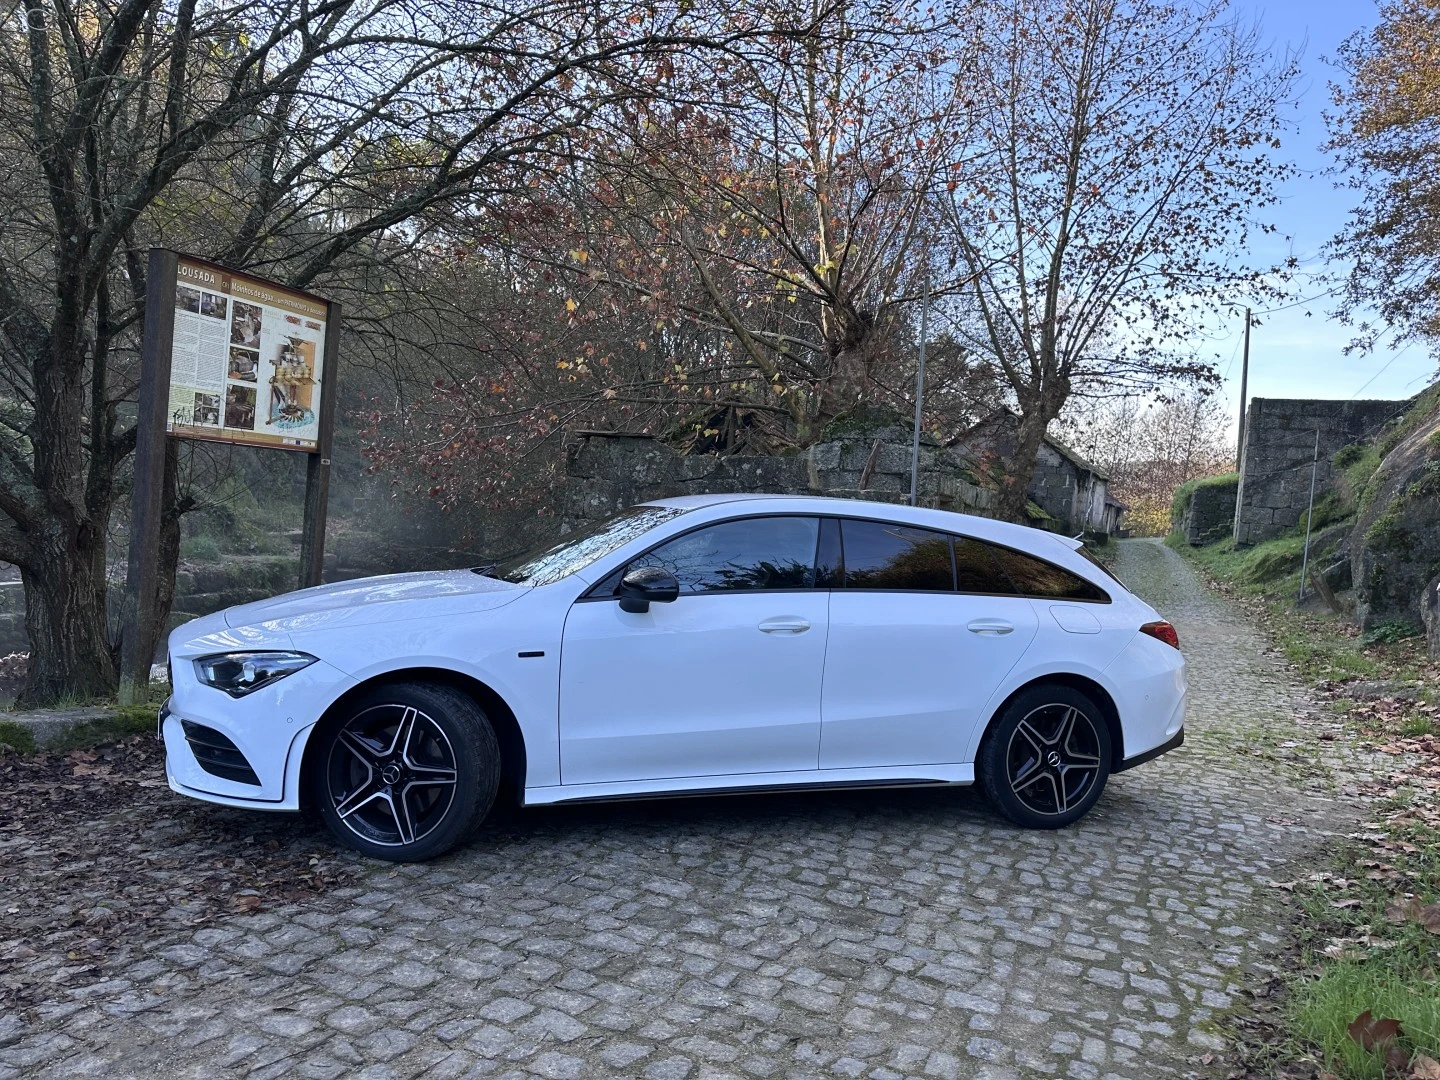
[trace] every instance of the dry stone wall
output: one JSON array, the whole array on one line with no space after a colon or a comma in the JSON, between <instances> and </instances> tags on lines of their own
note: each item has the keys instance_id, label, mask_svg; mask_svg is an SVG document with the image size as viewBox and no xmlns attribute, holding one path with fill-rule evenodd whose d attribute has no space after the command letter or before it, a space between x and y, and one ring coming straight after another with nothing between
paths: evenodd
<instances>
[{"instance_id":1,"label":"dry stone wall","mask_svg":"<svg viewBox=\"0 0 1440 1080\"><path fill-rule=\"evenodd\" d=\"M1187 543L1192 546L1201 546L1216 542L1233 533L1239 479L1237 478L1220 482L1210 482L1196 486L1187 507L1181 527Z\"/></svg>"},{"instance_id":2,"label":"dry stone wall","mask_svg":"<svg viewBox=\"0 0 1440 1080\"><path fill-rule=\"evenodd\" d=\"M566 448L566 480L561 496L561 514L565 527L572 528L648 500L684 495L750 492L808 494L897 502L908 499L911 448L907 431L892 426L821 444L782 457L742 454L684 456L650 436L587 432L571 433ZM990 514L995 495L973 483L964 460L938 445L921 445L918 500L923 505L986 516Z\"/></svg>"},{"instance_id":3,"label":"dry stone wall","mask_svg":"<svg viewBox=\"0 0 1440 1080\"><path fill-rule=\"evenodd\" d=\"M1298 524L1307 509L1317 432L1319 436L1319 455L1316 476L1316 500L1332 488L1334 454L1341 448L1372 436L1385 422L1407 409L1408 401L1380 400L1350 401L1271 399L1255 398L1247 413L1246 440L1236 505L1233 536L1237 544L1250 545L1272 538Z\"/></svg>"}]
</instances>

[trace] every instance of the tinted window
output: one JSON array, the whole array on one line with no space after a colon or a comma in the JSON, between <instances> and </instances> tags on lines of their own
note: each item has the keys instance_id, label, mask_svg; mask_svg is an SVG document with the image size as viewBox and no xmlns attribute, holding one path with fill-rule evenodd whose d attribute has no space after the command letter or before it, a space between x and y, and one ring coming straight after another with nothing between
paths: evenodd
<instances>
[{"instance_id":1,"label":"tinted window","mask_svg":"<svg viewBox=\"0 0 1440 1080\"><path fill-rule=\"evenodd\" d=\"M996 557L994 546L969 538L956 536L954 540L954 549L958 591L965 593L1007 595L1015 595L1016 589L1002 569Z\"/></svg>"},{"instance_id":2,"label":"tinted window","mask_svg":"<svg viewBox=\"0 0 1440 1080\"><path fill-rule=\"evenodd\" d=\"M994 546L996 559L1021 595L1036 597L1088 601L1109 602L1109 597L1100 587L1070 572L1047 562L1004 547Z\"/></svg>"},{"instance_id":3,"label":"tinted window","mask_svg":"<svg viewBox=\"0 0 1440 1080\"><path fill-rule=\"evenodd\" d=\"M846 520L841 523L845 589L866 589L951 591L955 588L949 535L929 530L876 522Z\"/></svg>"},{"instance_id":4,"label":"tinted window","mask_svg":"<svg viewBox=\"0 0 1440 1080\"><path fill-rule=\"evenodd\" d=\"M741 590L813 588L814 584L814 565L820 521L807 517L767 517L723 522L684 534L630 563L628 568L654 565L673 573L679 582L682 594Z\"/></svg>"},{"instance_id":5,"label":"tinted window","mask_svg":"<svg viewBox=\"0 0 1440 1080\"><path fill-rule=\"evenodd\" d=\"M536 586L549 584L582 569L660 524L686 512L680 508L659 506L637 506L568 536L551 547L509 559L492 568L482 568L481 572L515 583Z\"/></svg>"}]
</instances>

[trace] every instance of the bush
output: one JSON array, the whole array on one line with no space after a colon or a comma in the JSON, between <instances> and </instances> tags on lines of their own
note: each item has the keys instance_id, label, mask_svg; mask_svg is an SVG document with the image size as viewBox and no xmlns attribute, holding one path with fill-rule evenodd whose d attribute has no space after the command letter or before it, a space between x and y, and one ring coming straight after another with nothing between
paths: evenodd
<instances>
[{"instance_id":1,"label":"bush","mask_svg":"<svg viewBox=\"0 0 1440 1080\"><path fill-rule=\"evenodd\" d=\"M211 563L222 561L223 555L219 544L213 537L202 535L186 538L181 545L181 555L190 561Z\"/></svg>"}]
</instances>

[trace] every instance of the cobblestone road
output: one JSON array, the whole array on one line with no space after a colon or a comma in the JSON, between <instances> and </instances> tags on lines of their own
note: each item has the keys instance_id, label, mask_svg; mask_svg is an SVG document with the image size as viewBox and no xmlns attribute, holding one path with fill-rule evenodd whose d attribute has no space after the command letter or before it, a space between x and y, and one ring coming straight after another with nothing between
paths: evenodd
<instances>
[{"instance_id":1,"label":"cobblestone road","mask_svg":"<svg viewBox=\"0 0 1440 1080\"><path fill-rule=\"evenodd\" d=\"M1019 832L997 821L973 791L887 792L671 802L528 812L459 855L429 867L364 867L362 886L297 912L256 912L159 944L106 980L0 1022L0 1075L243 1076L807 1077L1140 1078L1202 1074L1201 1054L1222 1047L1216 1018L1234 1004L1245 972L1277 944L1279 892L1269 888L1355 820L1317 752L1344 766L1346 749L1291 721L1308 705L1238 610L1205 591L1176 554L1154 543L1123 544L1119 572L1176 623L1192 667L1190 740L1182 751L1114 779L1094 813L1061 834Z\"/></svg>"}]
</instances>

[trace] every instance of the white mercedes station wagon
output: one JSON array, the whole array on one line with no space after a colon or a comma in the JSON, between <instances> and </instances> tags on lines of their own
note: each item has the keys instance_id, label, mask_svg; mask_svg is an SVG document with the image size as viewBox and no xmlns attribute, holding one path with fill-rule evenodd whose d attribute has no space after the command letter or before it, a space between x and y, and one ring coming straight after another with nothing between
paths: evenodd
<instances>
[{"instance_id":1,"label":"white mercedes station wagon","mask_svg":"<svg viewBox=\"0 0 1440 1080\"><path fill-rule=\"evenodd\" d=\"M936 510L816 497L726 495L672 499L636 506L534 554L491 567L387 576L311 588L207 616L178 628L168 640L173 692L160 717L170 785L178 793L230 806L291 811L313 806L343 842L371 856L400 862L431 858L470 838L502 792L528 805L637 797L858 786L980 785L999 812L1024 827L1057 828L1076 821L1098 800L1109 776L1182 745L1187 681L1175 630L1070 539L1015 525Z\"/></svg>"}]
</instances>

